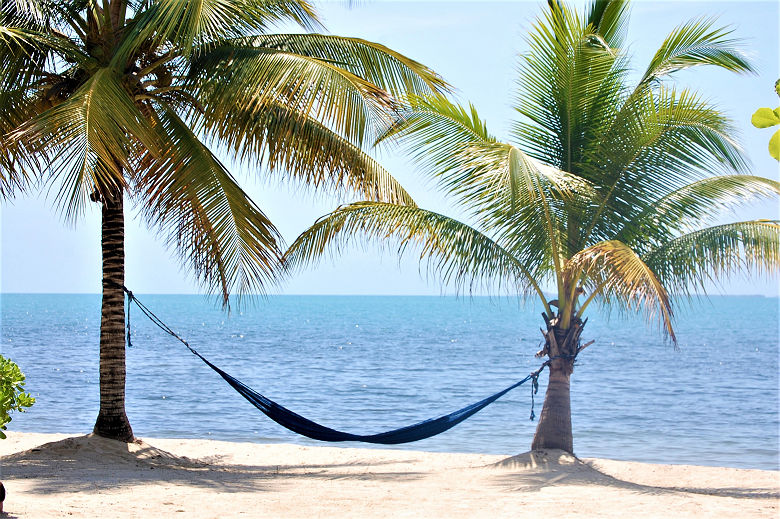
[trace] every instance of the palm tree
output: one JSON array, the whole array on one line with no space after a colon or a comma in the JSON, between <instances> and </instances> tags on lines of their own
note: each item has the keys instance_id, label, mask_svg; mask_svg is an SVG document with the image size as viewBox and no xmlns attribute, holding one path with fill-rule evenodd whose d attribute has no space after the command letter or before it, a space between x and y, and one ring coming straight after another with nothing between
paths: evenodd
<instances>
[{"instance_id":1,"label":"palm tree","mask_svg":"<svg viewBox=\"0 0 780 519\"><path fill-rule=\"evenodd\" d=\"M100 345L100 409L94 433L128 442L134 438L125 412L124 285L124 198L136 206L150 228L162 235L204 287L219 294L227 306L230 294L257 293L278 277L282 247L279 232L258 206L248 197L212 150L216 149L260 172L277 172L319 188L346 189L372 200L410 202L407 192L363 150L397 116L399 96L432 94L448 87L432 70L379 44L358 39L318 34L273 34L272 26L291 22L307 30L321 27L316 12L306 0L1 0L0 5L0 194L7 198L41 184L53 189L65 219L74 221L91 201L101 204L103 270Z\"/></svg>"},{"instance_id":2,"label":"palm tree","mask_svg":"<svg viewBox=\"0 0 780 519\"><path fill-rule=\"evenodd\" d=\"M756 198L780 194L779 182L749 174L729 121L697 92L668 84L669 76L685 68L710 65L741 73L751 70L727 30L714 27L712 20L695 20L679 26L665 39L642 76L632 75L622 38L628 19L628 1L594 0L582 13L553 1L527 37L528 51L521 56L515 108L521 117L512 128L509 142L502 142L490 133L473 106L462 107L439 95L412 99L410 112L382 137L398 139L422 171L431 176L465 213L468 223L406 203L365 201L343 206L325 216L297 238L285 255L291 266L299 266L332 251L338 251L360 236L375 241L394 239L400 253L417 248L430 269L459 289L480 287L539 297L544 308L544 348L536 354L547 359L550 381L532 447L573 450L569 383L577 354L588 345L581 342L586 310L594 301L632 311L643 310L656 318L676 345L673 323L675 301L669 294L690 295L712 282L742 271L776 272L780 264L780 226L777 221L757 220L715 225L723 209ZM549 301L543 289L553 285L556 297Z\"/></svg>"}]
</instances>

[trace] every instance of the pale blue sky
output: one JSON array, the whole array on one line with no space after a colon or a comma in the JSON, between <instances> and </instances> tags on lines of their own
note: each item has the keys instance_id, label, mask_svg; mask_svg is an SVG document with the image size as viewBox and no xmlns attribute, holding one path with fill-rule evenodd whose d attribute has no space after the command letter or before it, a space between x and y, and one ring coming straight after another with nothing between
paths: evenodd
<instances>
[{"instance_id":1,"label":"pale blue sky","mask_svg":"<svg viewBox=\"0 0 780 519\"><path fill-rule=\"evenodd\" d=\"M473 102L493 133L504 137L514 114L511 105L514 89L516 54L526 48L522 37L546 1L503 2L361 2L350 10L344 2L318 3L330 32L378 41L435 69L457 88L459 100ZM759 76L738 76L715 70L679 73L678 84L697 87L735 119L755 174L778 179L778 164L768 156L766 146L772 131L753 129L748 122L755 108L780 104L772 88L779 75L778 2L660 2L640 1L635 3L628 39L636 68L642 69L665 35L676 25L696 16L718 16L719 23L733 25L759 69ZM96 205L75 227L65 225L43 192L3 203L0 212L2 234L0 242L0 292L98 293L100 285L99 211ZM349 254L299 273L271 292L287 294L440 294L442 290L435 280L425 280L413 258L401 262L391 253L359 248ZM199 289L175 259L132 212L127 224L127 285L139 293L195 293ZM345 200L327 195L316 195L296 185L281 185L274 181L257 181L255 173L243 170L236 172L249 193L279 227L288 243L317 218ZM406 186L421 206L454 215L451 207L431 186L418 177L404 158L382 154L381 162ZM778 280L766 278L728 282L725 293L778 295ZM778 203L774 201L743 208L736 215L724 215L724 220L778 217Z\"/></svg>"}]
</instances>

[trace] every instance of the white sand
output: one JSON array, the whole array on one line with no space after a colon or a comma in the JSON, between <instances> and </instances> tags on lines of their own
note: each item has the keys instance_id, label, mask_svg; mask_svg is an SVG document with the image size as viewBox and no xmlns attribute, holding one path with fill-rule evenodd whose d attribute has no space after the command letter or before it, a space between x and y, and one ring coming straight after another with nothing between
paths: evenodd
<instances>
[{"instance_id":1,"label":"white sand","mask_svg":"<svg viewBox=\"0 0 780 519\"><path fill-rule=\"evenodd\" d=\"M30 518L65 517L129 518L134 517L199 517L340 518L403 517L445 518L594 517L725 518L780 517L780 472L676 465L661 465L594 459L581 460L560 452L528 453L510 458L500 456L220 442L207 440L150 439L129 445L100 438L11 432L7 440L0 440L0 474L9 494L4 505L9 517Z\"/></svg>"}]
</instances>

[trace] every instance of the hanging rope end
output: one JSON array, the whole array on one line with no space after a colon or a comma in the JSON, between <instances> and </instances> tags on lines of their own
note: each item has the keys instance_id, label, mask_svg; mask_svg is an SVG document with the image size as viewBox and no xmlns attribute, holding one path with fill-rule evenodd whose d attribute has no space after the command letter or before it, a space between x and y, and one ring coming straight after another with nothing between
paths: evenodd
<instances>
[{"instance_id":1,"label":"hanging rope end","mask_svg":"<svg viewBox=\"0 0 780 519\"><path fill-rule=\"evenodd\" d=\"M533 422L536 416L534 411L535 401L535 396L538 392L539 387L538 382L539 375L542 371L549 363L549 361L543 364L539 369L531 374L531 407L530 420Z\"/></svg>"},{"instance_id":2,"label":"hanging rope end","mask_svg":"<svg viewBox=\"0 0 780 519\"><path fill-rule=\"evenodd\" d=\"M133 299L133 293L123 286L123 290L127 293L126 319L126 340L128 349L133 347L131 335L131 306Z\"/></svg>"}]
</instances>

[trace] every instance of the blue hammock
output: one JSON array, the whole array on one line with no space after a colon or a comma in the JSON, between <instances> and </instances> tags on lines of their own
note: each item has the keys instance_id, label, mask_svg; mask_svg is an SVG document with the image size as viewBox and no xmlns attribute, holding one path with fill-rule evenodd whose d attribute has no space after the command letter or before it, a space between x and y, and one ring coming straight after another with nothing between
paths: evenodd
<instances>
[{"instance_id":1,"label":"blue hammock","mask_svg":"<svg viewBox=\"0 0 780 519\"><path fill-rule=\"evenodd\" d=\"M250 388L208 361L196 351L190 350L216 372L241 395L272 420L291 431L316 440L332 442L354 441L378 444L398 444L414 442L440 434L455 426L483 409L513 389L534 378L534 374L529 374L526 378L499 392L478 402L441 417L428 419L412 425L372 435L361 435L339 431L316 423L291 411Z\"/></svg>"},{"instance_id":2,"label":"blue hammock","mask_svg":"<svg viewBox=\"0 0 780 519\"><path fill-rule=\"evenodd\" d=\"M372 435L361 435L339 431L316 423L282 406L259 393L213 364L194 349L139 301L130 291L123 287L128 296L149 319L160 328L180 341L195 355L223 378L226 382L264 414L280 425L298 434L320 441L333 442L354 441L377 444L398 444L414 442L434 436L446 431L472 416L507 393L532 379L532 402L531 419L534 420L533 403L533 396L538 389L537 378L547 363L520 381L480 401L446 415L422 421L412 425ZM129 307L128 304L128 342L130 343Z\"/></svg>"}]
</instances>

